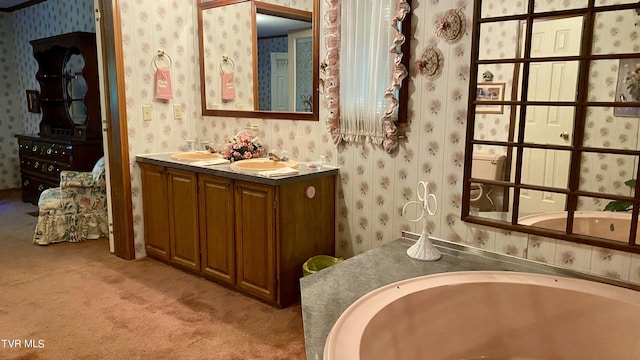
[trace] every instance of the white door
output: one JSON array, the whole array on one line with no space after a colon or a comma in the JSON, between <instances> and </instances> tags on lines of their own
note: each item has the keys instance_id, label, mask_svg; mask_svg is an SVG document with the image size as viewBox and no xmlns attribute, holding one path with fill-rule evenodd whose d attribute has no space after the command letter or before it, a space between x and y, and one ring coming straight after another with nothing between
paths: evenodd
<instances>
[{"instance_id":1,"label":"white door","mask_svg":"<svg viewBox=\"0 0 640 360\"><path fill-rule=\"evenodd\" d=\"M106 120L106 101L105 97L106 91L104 80L105 78L103 71L102 41L101 36L101 15L99 11L100 7L99 4L100 0L94 0L96 36L97 55L100 96L102 129L103 133L103 145L105 161L105 173L107 194L111 194L111 188L109 172L109 160L107 128L108 124ZM115 250L113 231L112 204L110 196L107 196L109 235L109 244L110 252L114 254Z\"/></svg>"},{"instance_id":2,"label":"white door","mask_svg":"<svg viewBox=\"0 0 640 360\"><path fill-rule=\"evenodd\" d=\"M277 53L273 52L271 55L271 111L291 111L289 101L289 57L288 53Z\"/></svg>"},{"instance_id":3,"label":"white door","mask_svg":"<svg viewBox=\"0 0 640 360\"><path fill-rule=\"evenodd\" d=\"M528 101L575 101L576 97L578 74L578 61L554 61L546 62L532 63L530 67ZM563 56L578 55L580 50L583 17L567 18L534 22L531 49L531 57ZM527 112L525 135L525 142L540 144L571 145L573 134L574 107L557 107L529 106ZM522 166L522 183L526 184L562 188L567 188L568 184L570 155L569 151L534 149L524 149ZM565 210L566 196L562 194L522 189L520 195L520 213L561 211Z\"/></svg>"}]
</instances>

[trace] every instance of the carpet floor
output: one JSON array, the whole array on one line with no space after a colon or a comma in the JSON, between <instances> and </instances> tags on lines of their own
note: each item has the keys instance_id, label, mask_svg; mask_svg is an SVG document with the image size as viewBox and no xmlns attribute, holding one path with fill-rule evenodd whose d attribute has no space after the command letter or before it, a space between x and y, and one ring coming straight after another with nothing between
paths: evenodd
<instances>
[{"instance_id":1,"label":"carpet floor","mask_svg":"<svg viewBox=\"0 0 640 360\"><path fill-rule=\"evenodd\" d=\"M304 359L304 342L300 304L283 309L276 309L199 277L150 259L125 261L109 253L107 239L89 240L78 243L62 243L45 246L32 245L31 239L37 218L29 214L38 208L20 201L20 192L1 191L0 196L0 359L270 359Z\"/></svg>"}]
</instances>

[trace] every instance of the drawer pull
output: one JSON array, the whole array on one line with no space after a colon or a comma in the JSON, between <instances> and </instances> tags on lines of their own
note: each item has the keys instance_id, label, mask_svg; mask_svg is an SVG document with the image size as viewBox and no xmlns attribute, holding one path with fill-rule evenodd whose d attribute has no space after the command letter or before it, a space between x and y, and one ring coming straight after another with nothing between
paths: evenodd
<instances>
[{"instance_id":1,"label":"drawer pull","mask_svg":"<svg viewBox=\"0 0 640 360\"><path fill-rule=\"evenodd\" d=\"M23 184L24 184L25 187L29 185L30 184L29 180L25 180Z\"/></svg>"},{"instance_id":2,"label":"drawer pull","mask_svg":"<svg viewBox=\"0 0 640 360\"><path fill-rule=\"evenodd\" d=\"M52 154L52 149L50 148L48 148L46 152L47 152L48 155Z\"/></svg>"},{"instance_id":3,"label":"drawer pull","mask_svg":"<svg viewBox=\"0 0 640 360\"><path fill-rule=\"evenodd\" d=\"M41 183L38 187L38 190L41 191L45 188L44 187Z\"/></svg>"},{"instance_id":4,"label":"drawer pull","mask_svg":"<svg viewBox=\"0 0 640 360\"><path fill-rule=\"evenodd\" d=\"M38 161L37 160L34 164L34 168L37 168L35 169L39 168L39 164L40 165Z\"/></svg>"},{"instance_id":5,"label":"drawer pull","mask_svg":"<svg viewBox=\"0 0 640 360\"><path fill-rule=\"evenodd\" d=\"M50 172L52 172L54 170L54 166L53 165L49 165L48 170Z\"/></svg>"},{"instance_id":6,"label":"drawer pull","mask_svg":"<svg viewBox=\"0 0 640 360\"><path fill-rule=\"evenodd\" d=\"M38 146L36 145L35 144L32 148L32 151L35 152L38 150Z\"/></svg>"}]
</instances>

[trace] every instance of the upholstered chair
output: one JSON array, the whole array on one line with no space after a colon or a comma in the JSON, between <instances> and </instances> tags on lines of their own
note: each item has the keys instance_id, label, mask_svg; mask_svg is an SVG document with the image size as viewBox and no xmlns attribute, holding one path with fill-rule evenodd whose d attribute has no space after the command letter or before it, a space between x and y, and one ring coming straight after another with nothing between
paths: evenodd
<instances>
[{"instance_id":1,"label":"upholstered chair","mask_svg":"<svg viewBox=\"0 0 640 360\"><path fill-rule=\"evenodd\" d=\"M33 242L40 245L45 245L64 241L75 242L108 236L107 201L104 158L100 158L91 172L62 171L60 175L60 187L47 189L41 193L38 203L39 215L34 235Z\"/></svg>"}]
</instances>

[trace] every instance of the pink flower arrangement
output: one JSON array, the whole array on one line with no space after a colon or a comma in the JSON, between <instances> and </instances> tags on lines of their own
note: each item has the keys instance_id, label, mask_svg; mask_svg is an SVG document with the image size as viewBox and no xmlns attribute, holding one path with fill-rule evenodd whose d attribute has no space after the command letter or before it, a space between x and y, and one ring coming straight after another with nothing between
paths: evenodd
<instances>
[{"instance_id":1,"label":"pink flower arrangement","mask_svg":"<svg viewBox=\"0 0 640 360\"><path fill-rule=\"evenodd\" d=\"M234 137L230 138L222 153L224 157L232 162L245 159L257 158L261 156L263 149L257 138L254 138L252 134L245 132L241 132Z\"/></svg>"}]
</instances>

